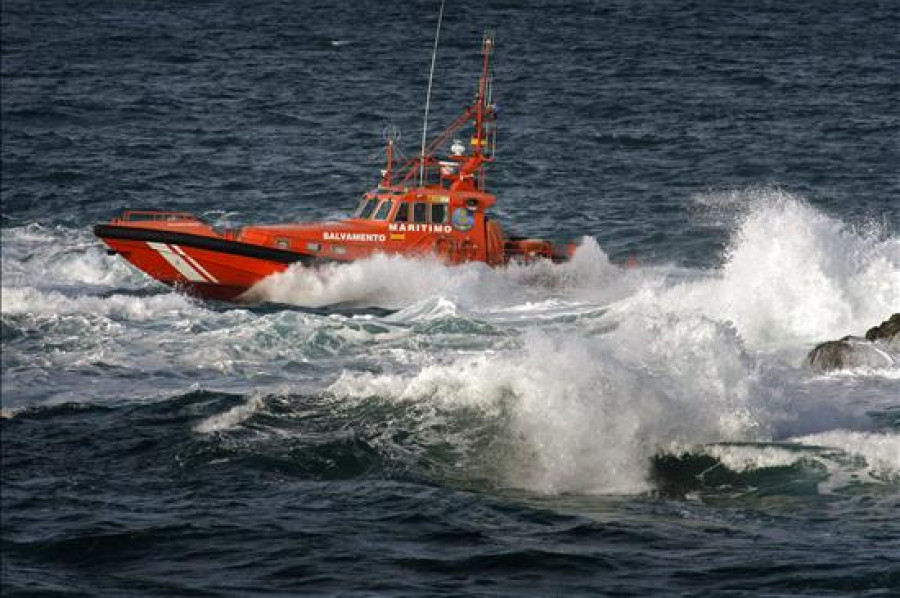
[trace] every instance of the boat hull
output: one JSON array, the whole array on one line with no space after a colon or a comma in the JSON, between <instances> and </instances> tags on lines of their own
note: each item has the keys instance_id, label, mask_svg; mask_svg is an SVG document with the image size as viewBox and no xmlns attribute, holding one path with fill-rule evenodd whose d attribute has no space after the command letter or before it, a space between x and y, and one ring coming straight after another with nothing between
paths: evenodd
<instances>
[{"instance_id":1,"label":"boat hull","mask_svg":"<svg viewBox=\"0 0 900 598\"><path fill-rule=\"evenodd\" d=\"M283 271L296 262L313 267L327 260L296 252L244 243L219 237L128 226L98 225L93 232L109 247L111 253L120 255L141 270L159 281L201 298L231 301L236 299L263 278Z\"/></svg>"}]
</instances>

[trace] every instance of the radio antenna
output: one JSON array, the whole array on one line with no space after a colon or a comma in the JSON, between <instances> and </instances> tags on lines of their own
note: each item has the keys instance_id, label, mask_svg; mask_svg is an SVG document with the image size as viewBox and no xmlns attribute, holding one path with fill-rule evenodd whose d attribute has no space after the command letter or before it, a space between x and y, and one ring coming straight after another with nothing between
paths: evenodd
<instances>
[{"instance_id":1,"label":"radio antenna","mask_svg":"<svg viewBox=\"0 0 900 598\"><path fill-rule=\"evenodd\" d=\"M441 4L439 14L431 63L427 92L423 126L420 166L420 185L424 186L427 132L428 124L428 118L433 79L440 32L444 8L445 0L441 0Z\"/></svg>"}]
</instances>

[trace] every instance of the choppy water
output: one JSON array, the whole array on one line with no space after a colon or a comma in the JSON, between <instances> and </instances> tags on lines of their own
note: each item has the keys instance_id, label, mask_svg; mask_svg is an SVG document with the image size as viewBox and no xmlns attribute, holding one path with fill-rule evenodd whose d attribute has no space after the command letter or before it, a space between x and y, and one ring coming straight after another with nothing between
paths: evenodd
<instances>
[{"instance_id":1,"label":"choppy water","mask_svg":"<svg viewBox=\"0 0 900 598\"><path fill-rule=\"evenodd\" d=\"M636 595L889 595L900 588L900 357L889 352L866 368L817 376L803 366L803 356L818 341L862 332L900 309L899 9L895 3L631 3L448 2L433 110L435 126L471 95L482 28L497 30L497 93L502 107L500 164L492 176L508 229L556 238L586 237L573 263L492 270L383 258L315 272L290 271L259 286L254 305L203 303L176 294L105 254L89 228L126 207L183 209L235 223L341 215L377 176L376 154L384 124L399 124L413 153L437 3L4 2L2 9L2 582L4 595Z\"/></svg>"}]
</instances>

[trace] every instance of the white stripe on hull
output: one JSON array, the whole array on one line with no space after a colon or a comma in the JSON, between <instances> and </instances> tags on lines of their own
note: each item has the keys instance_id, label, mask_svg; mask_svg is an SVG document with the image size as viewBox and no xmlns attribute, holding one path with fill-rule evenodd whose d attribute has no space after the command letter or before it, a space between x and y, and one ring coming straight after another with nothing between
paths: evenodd
<instances>
[{"instance_id":1,"label":"white stripe on hull","mask_svg":"<svg viewBox=\"0 0 900 598\"><path fill-rule=\"evenodd\" d=\"M177 253L168 246L164 244L155 242L147 242L148 246L152 249L156 251L187 280L193 282L208 282L206 278L191 265L187 262Z\"/></svg>"},{"instance_id":2,"label":"white stripe on hull","mask_svg":"<svg viewBox=\"0 0 900 598\"><path fill-rule=\"evenodd\" d=\"M196 260L190 256L178 245L169 245L207 279L211 282L218 283L219 281L212 275Z\"/></svg>"}]
</instances>

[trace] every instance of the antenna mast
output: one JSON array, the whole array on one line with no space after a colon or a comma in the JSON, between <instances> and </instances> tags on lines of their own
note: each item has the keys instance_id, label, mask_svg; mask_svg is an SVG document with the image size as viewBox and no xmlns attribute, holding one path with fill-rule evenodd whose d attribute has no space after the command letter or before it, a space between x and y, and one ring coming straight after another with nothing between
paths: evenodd
<instances>
[{"instance_id":1,"label":"antenna mast","mask_svg":"<svg viewBox=\"0 0 900 598\"><path fill-rule=\"evenodd\" d=\"M439 14L432 57L427 92L423 126L420 163L420 185L424 185L426 150L428 119L433 78L439 39L445 0L441 0L441 4Z\"/></svg>"}]
</instances>

